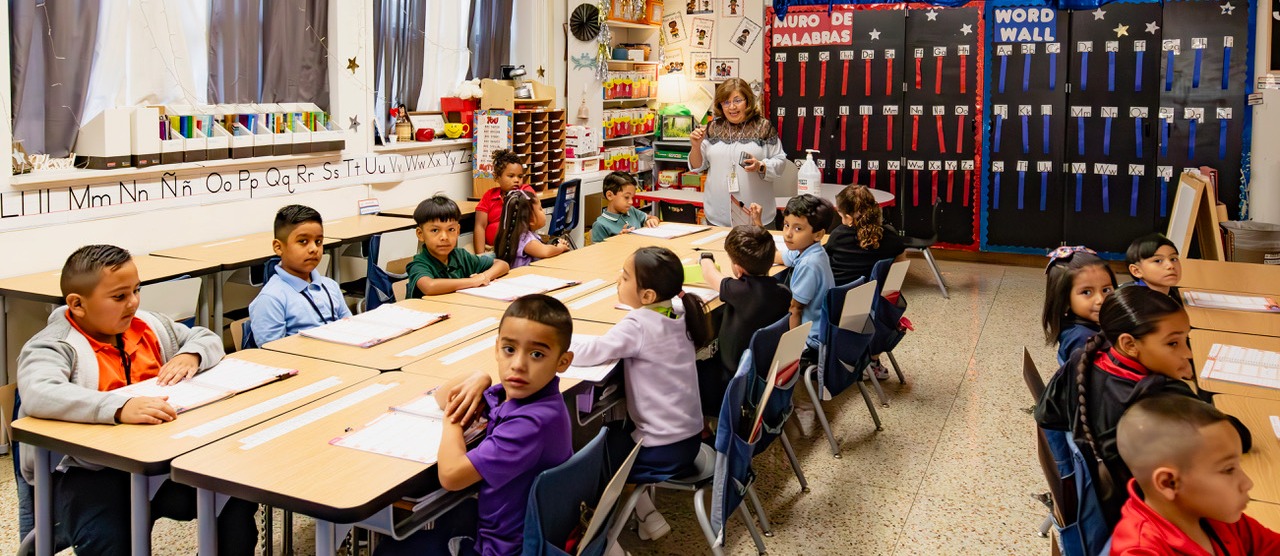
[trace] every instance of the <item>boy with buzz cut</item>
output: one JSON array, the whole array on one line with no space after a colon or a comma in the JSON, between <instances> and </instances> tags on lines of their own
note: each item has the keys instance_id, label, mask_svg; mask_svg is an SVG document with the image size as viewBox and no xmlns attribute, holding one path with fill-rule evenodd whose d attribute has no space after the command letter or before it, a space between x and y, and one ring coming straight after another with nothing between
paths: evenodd
<instances>
[{"instance_id":1,"label":"boy with buzz cut","mask_svg":"<svg viewBox=\"0 0 1280 556\"><path fill-rule=\"evenodd\" d=\"M776 322L789 312L791 301L791 292L777 280L768 275L777 251L772 235L761 227L753 225L741 225L733 228L726 237L724 246L731 263L730 273L726 276L716 267L714 253L702 251L700 265L705 281L718 291L725 306L725 312L719 332L719 347L716 372L699 372L700 390L704 415L718 415L726 386L734 374L754 332Z\"/></svg>"},{"instance_id":2,"label":"boy with buzz cut","mask_svg":"<svg viewBox=\"0 0 1280 556\"><path fill-rule=\"evenodd\" d=\"M596 244L616 235L628 233L640 227L655 227L660 223L656 217L648 215L633 206L633 202L636 191L636 182L633 176L627 172L614 171L606 176L603 181L603 191L607 204L601 214L595 221L591 229L591 241Z\"/></svg>"},{"instance_id":3,"label":"boy with buzz cut","mask_svg":"<svg viewBox=\"0 0 1280 556\"><path fill-rule=\"evenodd\" d=\"M1112 537L1110 553L1114 556L1181 555L1249 555L1280 554L1280 536L1242 513L1248 503L1252 482L1241 467L1242 439L1229 417L1211 405L1192 397L1166 394L1144 398L1129 407L1117 425L1117 448L1135 478L1128 484L1129 496Z\"/></svg>"},{"instance_id":4,"label":"boy with buzz cut","mask_svg":"<svg viewBox=\"0 0 1280 556\"><path fill-rule=\"evenodd\" d=\"M441 487L455 491L480 483L473 516L468 508L456 509L432 530L420 532L401 542L379 542L377 556L432 554L479 554L483 556L502 556L521 553L526 508L533 481L540 473L564 463L573 454L569 414L560 391L557 373L567 370L574 357L568 350L572 336L572 321L568 310L561 302L544 294L520 297L507 308L500 322L495 352L500 383L492 386L488 373L478 372L455 385L446 385L436 390L436 399L447 416L438 453L437 468ZM488 420L485 437L474 449L467 451L463 430L482 409ZM474 548L467 549L458 536L474 538ZM451 542L464 545L461 550L450 550Z\"/></svg>"},{"instance_id":5,"label":"boy with buzz cut","mask_svg":"<svg viewBox=\"0 0 1280 556\"><path fill-rule=\"evenodd\" d=\"M421 202L414 212L415 232L422 247L407 267L408 280L407 298L420 298L426 295L443 295L463 289L487 285L490 281L506 274L510 270L507 262L490 257L478 256L458 247L461 213L456 203L443 195L436 195Z\"/></svg>"},{"instance_id":6,"label":"boy with buzz cut","mask_svg":"<svg viewBox=\"0 0 1280 556\"><path fill-rule=\"evenodd\" d=\"M323 254L323 225L321 215L312 208L300 205L288 205L278 210L274 222L273 250L281 259L273 275L249 306L250 325L253 341L248 347L264 344L351 316L339 284L315 270Z\"/></svg>"},{"instance_id":7,"label":"boy with buzz cut","mask_svg":"<svg viewBox=\"0 0 1280 556\"><path fill-rule=\"evenodd\" d=\"M159 424L177 419L176 410L162 397L132 396L115 392L118 388L155 377L161 385L174 384L216 365L223 357L222 339L201 327L190 328L163 315L139 310L140 276L129 252L111 245L92 245L79 248L68 258L61 272L61 289L67 305L54 310L45 328L26 343L18 356L18 381L21 400L18 416L95 424ZM130 474L65 456L52 474L54 543L73 546L78 555L128 555L130 544ZM227 554L252 554L257 540L254 504L232 498L218 518L218 545ZM166 480L152 497L150 506L151 520L163 517L186 521L196 518L195 489ZM34 450L21 450L22 476L31 483L34 478Z\"/></svg>"}]
</instances>

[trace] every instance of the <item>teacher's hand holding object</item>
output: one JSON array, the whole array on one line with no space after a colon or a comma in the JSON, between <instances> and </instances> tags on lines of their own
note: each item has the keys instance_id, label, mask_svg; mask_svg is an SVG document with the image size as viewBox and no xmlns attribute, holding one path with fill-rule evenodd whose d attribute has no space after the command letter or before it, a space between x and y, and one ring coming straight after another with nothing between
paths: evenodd
<instances>
[{"instance_id":1,"label":"teacher's hand holding object","mask_svg":"<svg viewBox=\"0 0 1280 556\"><path fill-rule=\"evenodd\" d=\"M787 161L776 130L770 122L760 114L755 95L744 80L733 77L717 86L713 107L714 119L704 128L695 129L690 135L689 169L707 175L703 203L706 218L711 225L731 226L731 196L748 205L776 206L772 183L781 173ZM767 225L774 220L776 211L770 210L761 215Z\"/></svg>"}]
</instances>

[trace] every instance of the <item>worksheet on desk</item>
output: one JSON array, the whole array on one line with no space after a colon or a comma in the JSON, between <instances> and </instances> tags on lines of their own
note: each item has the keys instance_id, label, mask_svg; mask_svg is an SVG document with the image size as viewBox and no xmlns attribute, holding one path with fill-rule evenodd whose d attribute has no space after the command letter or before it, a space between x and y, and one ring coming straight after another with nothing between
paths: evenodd
<instances>
[{"instance_id":1,"label":"worksheet on desk","mask_svg":"<svg viewBox=\"0 0 1280 556\"><path fill-rule=\"evenodd\" d=\"M1280 312L1280 307L1274 299L1261 296L1251 296L1195 291L1183 291L1182 295L1187 306L1201 308L1234 310L1256 312Z\"/></svg>"},{"instance_id":2,"label":"worksheet on desk","mask_svg":"<svg viewBox=\"0 0 1280 556\"><path fill-rule=\"evenodd\" d=\"M394 410L383 414L358 430L334 439L331 444L418 462L429 465L436 463L444 424L439 419L429 418Z\"/></svg>"},{"instance_id":3,"label":"worksheet on desk","mask_svg":"<svg viewBox=\"0 0 1280 556\"><path fill-rule=\"evenodd\" d=\"M663 239L671 239L700 232L710 229L708 226L700 226L670 223L663 223L656 227L643 227L633 230L632 234Z\"/></svg>"},{"instance_id":4,"label":"worksheet on desk","mask_svg":"<svg viewBox=\"0 0 1280 556\"><path fill-rule=\"evenodd\" d=\"M461 293L502 301L513 301L518 298L526 295L539 294L557 290L577 284L577 281L534 274L528 274L520 276L497 279L486 286L457 290Z\"/></svg>"},{"instance_id":5,"label":"worksheet on desk","mask_svg":"<svg viewBox=\"0 0 1280 556\"><path fill-rule=\"evenodd\" d=\"M116 391L130 396L168 397L168 403L180 412L187 411L262 385L297 374L296 370L287 369L258 364L243 360L226 358L214 367L192 377L167 386L160 386L156 377L151 379L117 389Z\"/></svg>"},{"instance_id":6,"label":"worksheet on desk","mask_svg":"<svg viewBox=\"0 0 1280 556\"><path fill-rule=\"evenodd\" d=\"M1269 388L1280 388L1280 353L1226 344L1213 344L1210 349L1200 375L1201 379L1213 379Z\"/></svg>"}]
</instances>

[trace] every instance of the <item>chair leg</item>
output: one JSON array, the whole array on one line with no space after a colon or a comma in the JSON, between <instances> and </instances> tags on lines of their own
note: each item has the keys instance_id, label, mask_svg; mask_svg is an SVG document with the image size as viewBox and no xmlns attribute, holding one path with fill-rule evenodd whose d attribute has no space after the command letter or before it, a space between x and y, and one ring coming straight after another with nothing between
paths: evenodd
<instances>
[{"instance_id":1,"label":"chair leg","mask_svg":"<svg viewBox=\"0 0 1280 556\"><path fill-rule=\"evenodd\" d=\"M886 407L890 406L888 400L878 380L873 373L868 373L867 380L869 380L873 387L882 406Z\"/></svg>"},{"instance_id":2,"label":"chair leg","mask_svg":"<svg viewBox=\"0 0 1280 556\"><path fill-rule=\"evenodd\" d=\"M1049 532L1053 525L1054 524L1052 511L1046 517L1039 527L1039 536L1043 538L1047 538L1049 536Z\"/></svg>"},{"instance_id":3,"label":"chair leg","mask_svg":"<svg viewBox=\"0 0 1280 556\"><path fill-rule=\"evenodd\" d=\"M901 384L905 384L905 377L899 364L896 360L892 351L886 352L888 357Z\"/></svg>"},{"instance_id":4,"label":"chair leg","mask_svg":"<svg viewBox=\"0 0 1280 556\"><path fill-rule=\"evenodd\" d=\"M759 522L761 530L766 537L772 537L773 535L767 513L763 506L753 485L748 484L747 489L747 493Z\"/></svg>"},{"instance_id":5,"label":"chair leg","mask_svg":"<svg viewBox=\"0 0 1280 556\"><path fill-rule=\"evenodd\" d=\"M695 491L693 495L694 499L695 515L714 556L723 556L723 550L712 529L707 511L705 497L710 495L707 486Z\"/></svg>"},{"instance_id":6,"label":"chair leg","mask_svg":"<svg viewBox=\"0 0 1280 556\"><path fill-rule=\"evenodd\" d=\"M882 431L883 427L876 408L870 396L870 392L863 382L856 382L857 386L869 410L878 431Z\"/></svg>"},{"instance_id":7,"label":"chair leg","mask_svg":"<svg viewBox=\"0 0 1280 556\"><path fill-rule=\"evenodd\" d=\"M927 261L936 279L941 292L944 299L949 299L948 291L935 259L928 247L921 250L924 257Z\"/></svg>"},{"instance_id":8,"label":"chair leg","mask_svg":"<svg viewBox=\"0 0 1280 556\"><path fill-rule=\"evenodd\" d=\"M833 457L840 459L841 457L839 447L835 439L830 425L825 415L825 413L820 403L820 397L815 389L814 373L818 367L812 366L807 369L804 382L814 408L817 417L827 437Z\"/></svg>"},{"instance_id":9,"label":"chair leg","mask_svg":"<svg viewBox=\"0 0 1280 556\"><path fill-rule=\"evenodd\" d=\"M636 487L632 493L624 502L613 526L608 533L608 539L605 546L615 544L619 535L625 527L631 514L634 510L640 496L643 492L644 486L641 485Z\"/></svg>"},{"instance_id":10,"label":"chair leg","mask_svg":"<svg viewBox=\"0 0 1280 556\"><path fill-rule=\"evenodd\" d=\"M746 527L756 546L759 556L765 556L767 552L759 532L756 527L755 519L748 510L744 503L739 506L739 512L745 523Z\"/></svg>"},{"instance_id":11,"label":"chair leg","mask_svg":"<svg viewBox=\"0 0 1280 556\"><path fill-rule=\"evenodd\" d=\"M294 556L293 545L293 512L286 510L283 512L282 525L282 552L283 556Z\"/></svg>"},{"instance_id":12,"label":"chair leg","mask_svg":"<svg viewBox=\"0 0 1280 556\"><path fill-rule=\"evenodd\" d=\"M274 508L263 504L264 518L263 530L265 538L263 550L264 556L273 556L274 546Z\"/></svg>"},{"instance_id":13,"label":"chair leg","mask_svg":"<svg viewBox=\"0 0 1280 556\"><path fill-rule=\"evenodd\" d=\"M785 430L780 435L780 440L784 451L804 493L810 492L807 480L800 466L794 449Z\"/></svg>"}]
</instances>

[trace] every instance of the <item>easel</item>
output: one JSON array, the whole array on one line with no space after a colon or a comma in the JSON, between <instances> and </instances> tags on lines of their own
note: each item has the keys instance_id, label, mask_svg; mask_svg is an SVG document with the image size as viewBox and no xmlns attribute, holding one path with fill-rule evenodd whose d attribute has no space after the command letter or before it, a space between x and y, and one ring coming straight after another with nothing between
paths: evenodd
<instances>
[{"instance_id":1,"label":"easel","mask_svg":"<svg viewBox=\"0 0 1280 556\"><path fill-rule=\"evenodd\" d=\"M1219 218L1212 186L1201 174L1189 172L1184 172L1179 179L1166 236L1178 246L1178 251L1185 256L1190 246L1193 234L1197 236L1201 259L1224 261L1224 250L1219 229Z\"/></svg>"}]
</instances>

